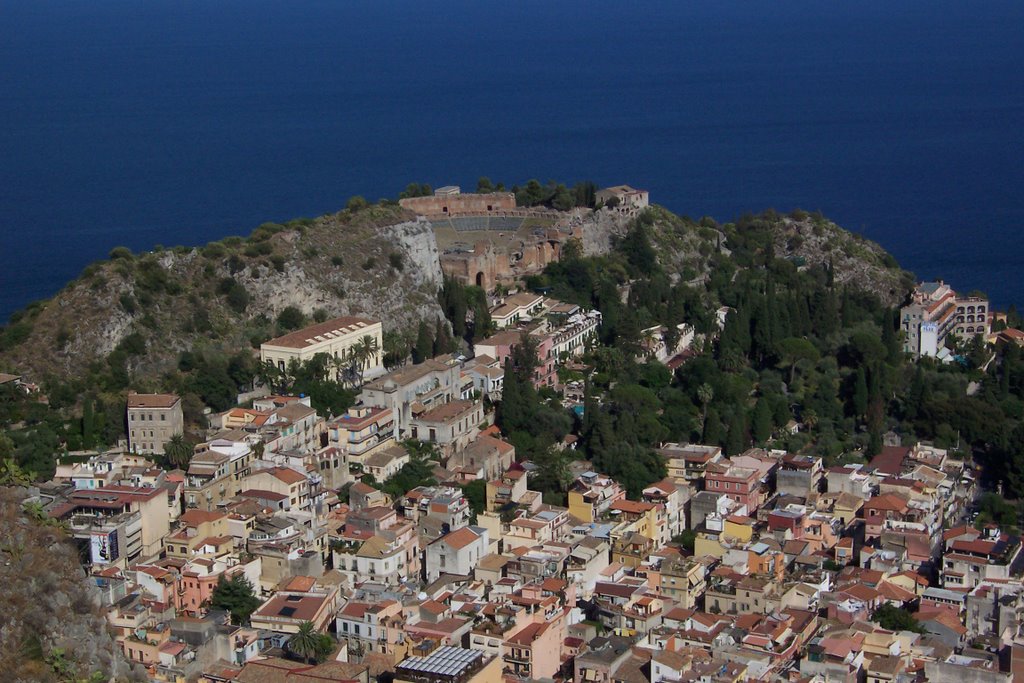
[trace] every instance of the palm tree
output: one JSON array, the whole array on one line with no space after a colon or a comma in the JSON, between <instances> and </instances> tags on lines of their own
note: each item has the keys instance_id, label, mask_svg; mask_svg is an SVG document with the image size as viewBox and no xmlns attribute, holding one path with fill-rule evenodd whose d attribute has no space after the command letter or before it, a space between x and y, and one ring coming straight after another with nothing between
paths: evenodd
<instances>
[{"instance_id":1,"label":"palm tree","mask_svg":"<svg viewBox=\"0 0 1024 683\"><path fill-rule=\"evenodd\" d=\"M193 453L193 447L184 440L184 436L180 433L172 436L164 447L164 452L166 457L169 462L176 467L184 467L188 465Z\"/></svg>"},{"instance_id":2,"label":"palm tree","mask_svg":"<svg viewBox=\"0 0 1024 683\"><path fill-rule=\"evenodd\" d=\"M348 367L348 361L346 353L338 354L336 351L330 360L330 366L333 372L333 378L335 382L341 383L345 369Z\"/></svg>"},{"instance_id":3,"label":"palm tree","mask_svg":"<svg viewBox=\"0 0 1024 683\"><path fill-rule=\"evenodd\" d=\"M32 484L34 477L33 473L20 467L14 458L5 458L0 464L0 486L21 486L26 487ZM0 434L0 437L5 438L5 435Z\"/></svg>"},{"instance_id":4,"label":"palm tree","mask_svg":"<svg viewBox=\"0 0 1024 683\"><path fill-rule=\"evenodd\" d=\"M377 339L370 335L365 335L355 344L358 348L359 366L359 382L362 386L365 371L369 366L372 360L375 359L380 349Z\"/></svg>"},{"instance_id":5,"label":"palm tree","mask_svg":"<svg viewBox=\"0 0 1024 683\"><path fill-rule=\"evenodd\" d=\"M348 350L348 359L353 376L357 378L358 386L361 386L364 382L364 374L371 362L376 356L379 350L379 345L376 338L370 335L364 335L351 346Z\"/></svg>"},{"instance_id":6,"label":"palm tree","mask_svg":"<svg viewBox=\"0 0 1024 683\"><path fill-rule=\"evenodd\" d=\"M714 397L714 392L712 386L706 383L702 383L697 389L697 397L702 405L702 418L701 437L703 442L705 431L708 404Z\"/></svg>"},{"instance_id":7,"label":"palm tree","mask_svg":"<svg viewBox=\"0 0 1024 683\"><path fill-rule=\"evenodd\" d=\"M297 632L289 640L287 644L289 650L295 654L301 656L308 662L315 659L318 653L322 648L320 641L320 635L316 630L315 626L309 620L301 623Z\"/></svg>"}]
</instances>

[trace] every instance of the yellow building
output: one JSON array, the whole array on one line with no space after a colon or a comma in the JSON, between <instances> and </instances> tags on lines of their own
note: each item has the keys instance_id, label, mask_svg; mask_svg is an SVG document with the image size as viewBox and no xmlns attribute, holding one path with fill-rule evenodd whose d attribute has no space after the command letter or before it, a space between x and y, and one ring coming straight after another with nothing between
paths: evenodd
<instances>
[{"instance_id":1,"label":"yellow building","mask_svg":"<svg viewBox=\"0 0 1024 683\"><path fill-rule=\"evenodd\" d=\"M570 515L587 523L596 522L611 509L613 503L626 498L626 493L616 481L610 477L592 472L586 472L578 477L573 483L568 493L569 511Z\"/></svg>"},{"instance_id":2,"label":"yellow building","mask_svg":"<svg viewBox=\"0 0 1024 683\"><path fill-rule=\"evenodd\" d=\"M695 540L694 552L694 556L699 557L710 556L718 558L722 558L725 553L725 549L720 542L719 535L715 533L698 533Z\"/></svg>"},{"instance_id":3,"label":"yellow building","mask_svg":"<svg viewBox=\"0 0 1024 683\"><path fill-rule=\"evenodd\" d=\"M732 515L725 519L722 535L726 538L735 540L741 543L746 543L752 540L754 521L750 518L737 515Z\"/></svg>"},{"instance_id":4,"label":"yellow building","mask_svg":"<svg viewBox=\"0 0 1024 683\"><path fill-rule=\"evenodd\" d=\"M382 363L383 351L382 326L380 321L360 317L346 316L313 325L265 342L261 345L260 356L262 362L270 362L283 371L293 361L305 362L322 353L344 361L349 358L351 350L366 337L370 337L372 351L363 362L362 372L364 379L382 374L384 370Z\"/></svg>"}]
</instances>

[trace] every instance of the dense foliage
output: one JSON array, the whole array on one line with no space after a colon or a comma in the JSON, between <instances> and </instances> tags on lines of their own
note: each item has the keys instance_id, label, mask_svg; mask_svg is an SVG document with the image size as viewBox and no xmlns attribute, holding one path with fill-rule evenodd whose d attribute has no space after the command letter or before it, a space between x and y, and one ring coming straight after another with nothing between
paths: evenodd
<instances>
[{"instance_id":1,"label":"dense foliage","mask_svg":"<svg viewBox=\"0 0 1024 683\"><path fill-rule=\"evenodd\" d=\"M921 625L911 613L905 609L897 607L889 603L885 603L875 610L871 615L870 619L880 625L881 627L891 631L909 631L917 633L924 633L925 629Z\"/></svg>"},{"instance_id":2,"label":"dense foliage","mask_svg":"<svg viewBox=\"0 0 1024 683\"><path fill-rule=\"evenodd\" d=\"M233 624L244 624L248 623L250 616L261 604L260 599L256 596L254 586L244 575L239 573L226 580L222 574L210 598L210 608L221 610L229 613Z\"/></svg>"},{"instance_id":3,"label":"dense foliage","mask_svg":"<svg viewBox=\"0 0 1024 683\"><path fill-rule=\"evenodd\" d=\"M922 439L975 456L1015 494L1024 489L1024 362L1017 347L1006 348L982 371L992 353L977 340L958 346L958 362L946 366L926 358L916 362L903 353L897 310L884 305L875 294L838 284L831 262L805 264L774 256L779 215L749 216L715 230L727 234L728 254L718 248L706 254L707 277L702 284L684 281L660 263L660 228L652 211L641 215L608 256L582 258L578 247L567 246L561 260L527 283L535 289L602 312L601 345L584 356L586 397L579 429L581 451L599 469L618 478L633 496L665 472L653 449L664 440L718 444L731 456L754 446L769 446L823 456L827 464L866 460L880 451L888 433L908 444ZM517 367L530 368L522 353L506 371L505 405L499 407L498 422L524 455L545 460L545 447L561 438L563 423L547 415L565 415L559 404L528 388ZM673 372L656 361L644 362L645 330L662 325L670 347L678 338L677 324L686 322L694 327L696 355ZM542 467L541 488L556 494L564 488L552 465ZM689 228L698 232L709 224L705 218Z\"/></svg>"}]
</instances>

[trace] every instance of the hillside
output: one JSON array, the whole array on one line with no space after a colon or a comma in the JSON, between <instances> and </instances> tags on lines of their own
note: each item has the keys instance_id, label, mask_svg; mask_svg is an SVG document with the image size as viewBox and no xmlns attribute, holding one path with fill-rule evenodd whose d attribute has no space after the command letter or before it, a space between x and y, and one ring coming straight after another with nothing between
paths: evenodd
<instances>
[{"instance_id":1,"label":"hillside","mask_svg":"<svg viewBox=\"0 0 1024 683\"><path fill-rule=\"evenodd\" d=\"M77 379L105 364L113 351L135 383L145 385L174 368L182 351L213 349L231 353L253 348L277 332L276 317L289 306L299 309L308 319L358 313L381 318L388 330L412 336L421 320L430 323L443 317L435 296L442 279L436 240L429 223L394 205L377 205L310 219L260 226L247 238L232 237L197 248L178 247L134 255L124 248L113 249L110 259L92 265L56 295L15 315L0 337L0 368L46 384L48 378ZM909 287L911 279L880 246L848 232L822 217L801 212L784 215L768 212L721 225L705 218L697 222L654 206L644 216L661 265L674 280L702 285L719 269L750 267L752 255L771 247L776 255L802 267L830 263L837 283L872 292L888 305L899 304ZM602 210L585 218L583 251L590 256L607 252L629 223Z\"/></svg>"},{"instance_id":2,"label":"hillside","mask_svg":"<svg viewBox=\"0 0 1024 683\"><path fill-rule=\"evenodd\" d=\"M697 220L676 215L662 207L654 206L645 215L650 240L662 268L676 280L702 286L714 272L722 268L747 268L755 265L756 257L771 247L775 257L788 260L799 268L830 264L837 284L875 294L885 305L900 305L912 287L913 275L901 269L895 259L878 244L846 230L821 215L797 210L785 215L770 210L758 215L747 214L732 222L720 224L709 218ZM594 220L594 237L585 239L584 251L587 256L608 252L615 238L625 235L624 226L598 213Z\"/></svg>"},{"instance_id":3,"label":"hillside","mask_svg":"<svg viewBox=\"0 0 1024 683\"><path fill-rule=\"evenodd\" d=\"M91 364L104 361L116 348L126 352L128 369L134 377L155 377L175 366L181 351L214 347L232 352L252 347L275 334L274 320L286 307L295 306L309 318L361 314L381 318L389 330L414 330L419 321L442 318L435 295L442 279L435 242L429 224L394 206L374 206L355 212L348 210L318 218L261 226L247 238L229 238L198 248L159 249L137 256L120 247L111 251L111 259L93 264L55 296L16 315L0 340L0 367L44 382L47 377L79 378Z\"/></svg>"}]
</instances>

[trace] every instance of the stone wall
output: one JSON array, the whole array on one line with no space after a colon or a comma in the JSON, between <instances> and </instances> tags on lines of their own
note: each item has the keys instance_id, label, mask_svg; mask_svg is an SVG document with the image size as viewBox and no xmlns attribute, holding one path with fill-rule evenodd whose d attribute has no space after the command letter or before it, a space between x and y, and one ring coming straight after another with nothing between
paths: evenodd
<instances>
[{"instance_id":1,"label":"stone wall","mask_svg":"<svg viewBox=\"0 0 1024 683\"><path fill-rule=\"evenodd\" d=\"M490 292L497 284L509 285L526 276L540 273L548 263L559 260L561 252L561 246L571 235L555 233L531 243L520 243L516 249L501 253L489 242L479 242L475 244L472 252L455 252L442 255L440 260L443 271L463 284L479 286Z\"/></svg>"},{"instance_id":2,"label":"stone wall","mask_svg":"<svg viewBox=\"0 0 1024 683\"><path fill-rule=\"evenodd\" d=\"M509 193L488 193L486 194L461 194L438 196L418 197L401 199L399 203L404 208L424 216L447 216L463 214L482 214L514 210L516 206L515 194Z\"/></svg>"}]
</instances>

